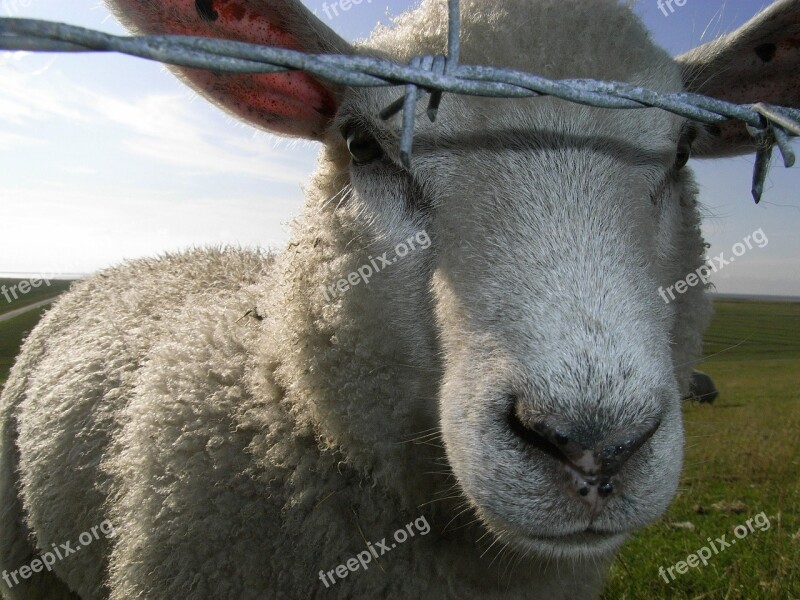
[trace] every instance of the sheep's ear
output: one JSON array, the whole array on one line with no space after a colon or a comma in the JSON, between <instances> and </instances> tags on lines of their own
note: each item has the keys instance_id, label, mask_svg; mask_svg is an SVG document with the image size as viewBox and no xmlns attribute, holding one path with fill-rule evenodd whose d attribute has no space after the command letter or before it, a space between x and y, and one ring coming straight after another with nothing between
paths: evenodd
<instances>
[{"instance_id":1,"label":"sheep's ear","mask_svg":"<svg viewBox=\"0 0 800 600\"><path fill-rule=\"evenodd\" d=\"M751 104L759 101L784 106L800 107L800 0L778 0L738 30L697 48L677 59L683 70L686 90L741 104ZM704 128L695 144L694 155L701 157L731 156L755 151L755 146L743 123L729 120L718 127Z\"/></svg>"},{"instance_id":2,"label":"sheep's ear","mask_svg":"<svg viewBox=\"0 0 800 600\"><path fill-rule=\"evenodd\" d=\"M227 39L282 47L312 53L351 53L351 46L321 22L297 0L106 0L109 6L126 26L137 33L188 35ZM320 139L337 111L343 90L299 71L262 75L225 74L186 68L172 68L177 75L199 93L228 112L258 127L280 134Z\"/></svg>"}]
</instances>

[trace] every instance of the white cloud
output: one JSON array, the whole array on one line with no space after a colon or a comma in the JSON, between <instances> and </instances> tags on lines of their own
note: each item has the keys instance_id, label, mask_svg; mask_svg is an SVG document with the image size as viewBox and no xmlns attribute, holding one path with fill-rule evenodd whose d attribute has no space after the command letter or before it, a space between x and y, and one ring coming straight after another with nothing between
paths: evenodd
<instances>
[{"instance_id":1,"label":"white cloud","mask_svg":"<svg viewBox=\"0 0 800 600\"><path fill-rule=\"evenodd\" d=\"M78 175L95 175L98 171L95 169L87 167L72 165L65 165L61 167L61 171L69 174Z\"/></svg>"},{"instance_id":2,"label":"white cloud","mask_svg":"<svg viewBox=\"0 0 800 600\"><path fill-rule=\"evenodd\" d=\"M54 59L48 60L45 64L34 70L24 70L22 61L9 59L0 61L0 82L0 123L5 122L17 125L30 125L32 121L48 119L56 117L74 120L85 120L84 107L80 103L76 104L77 95L72 92L80 90L73 83L66 80L57 69L51 69ZM26 57L35 58L31 54ZM83 96L82 91L77 96Z\"/></svg>"},{"instance_id":3,"label":"white cloud","mask_svg":"<svg viewBox=\"0 0 800 600\"><path fill-rule=\"evenodd\" d=\"M292 153L280 150L266 137L231 136L231 127L224 127L224 119L203 104L188 102L185 93L159 94L142 94L131 98L99 92L70 80L54 67L52 60L35 70L25 72L8 60L0 63L0 137L0 149L9 143L25 141L22 134L2 130L2 123L6 122L6 129L24 127L28 130L36 128L36 123L44 121L79 121L95 127L117 127L114 135L120 145L130 152L163 165L173 165L182 169L194 169L206 175L229 174L244 176L277 183L299 182L307 176L307 169L296 160Z\"/></svg>"},{"instance_id":4,"label":"white cloud","mask_svg":"<svg viewBox=\"0 0 800 600\"><path fill-rule=\"evenodd\" d=\"M40 145L45 143L42 139L32 136L28 136L21 134L0 131L0 152L10 151L11 150L16 149L23 145L31 146ZM0 107L0 111L2 111L2 107Z\"/></svg>"},{"instance_id":5,"label":"white cloud","mask_svg":"<svg viewBox=\"0 0 800 600\"><path fill-rule=\"evenodd\" d=\"M199 197L177 195L171 190L144 188L120 191L112 187L57 182L4 190L15 202L3 203L0 221L0 270L42 272L90 272L128 259L187 249L196 246L234 244L244 246L280 246L288 240L286 217L298 211L300 196L266 199L258 196L229 197L222 188Z\"/></svg>"}]
</instances>

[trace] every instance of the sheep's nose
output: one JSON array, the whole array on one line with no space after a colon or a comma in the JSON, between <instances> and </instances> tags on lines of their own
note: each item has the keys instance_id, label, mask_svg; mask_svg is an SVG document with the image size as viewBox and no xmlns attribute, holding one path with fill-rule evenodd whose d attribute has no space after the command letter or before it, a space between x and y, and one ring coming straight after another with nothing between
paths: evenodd
<instances>
[{"instance_id":1,"label":"sheep's nose","mask_svg":"<svg viewBox=\"0 0 800 600\"><path fill-rule=\"evenodd\" d=\"M609 435L603 435L600 427L594 428L570 423L557 417L528 417L517 402L510 415L509 422L512 432L527 444L540 450L561 462L569 474L569 486L591 505L596 506L614 493L616 476L628 460L653 436L661 422L658 418L645 419L641 423L620 429Z\"/></svg>"}]
</instances>

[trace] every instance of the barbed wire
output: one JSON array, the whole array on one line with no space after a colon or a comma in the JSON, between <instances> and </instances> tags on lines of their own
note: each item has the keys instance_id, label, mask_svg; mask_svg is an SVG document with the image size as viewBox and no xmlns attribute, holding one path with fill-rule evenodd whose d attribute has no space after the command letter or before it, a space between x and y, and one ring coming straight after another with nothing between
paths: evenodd
<instances>
[{"instance_id":1,"label":"barbed wire","mask_svg":"<svg viewBox=\"0 0 800 600\"><path fill-rule=\"evenodd\" d=\"M518 98L548 96L593 107L615 109L658 108L698 122L712 125L735 119L743 121L757 145L752 191L756 204L761 200L774 148L778 146L787 169L796 163L790 139L800 135L800 109L766 104L741 105L693 93L664 93L621 82L580 79L551 80L537 75L504 68L460 64L460 23L459 0L449 0L448 56L414 56L408 66L368 56L312 54L281 48L222 39L175 35L119 36L57 22L17 18L0 18L0 50L43 52L115 52L177 66L240 74L264 74L301 70L333 83L355 87L384 87L405 85L405 94L380 113L385 120L403 111L400 147L401 160L410 168L415 128L416 106L422 92L431 94L426 115L434 122L444 93L500 98Z\"/></svg>"}]
</instances>

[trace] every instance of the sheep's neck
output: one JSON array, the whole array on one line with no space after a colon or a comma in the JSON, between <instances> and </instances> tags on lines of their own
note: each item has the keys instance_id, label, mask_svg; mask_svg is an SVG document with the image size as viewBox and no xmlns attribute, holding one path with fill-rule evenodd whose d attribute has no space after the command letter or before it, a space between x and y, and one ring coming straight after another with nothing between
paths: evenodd
<instances>
[{"instance_id":1,"label":"sheep's neck","mask_svg":"<svg viewBox=\"0 0 800 600\"><path fill-rule=\"evenodd\" d=\"M409 272L413 264L396 265L368 281L345 290L335 285L369 262L370 250L359 243L364 236L337 213L335 202L325 202L337 192L332 177L318 173L301 219L295 226L292 241L277 261L276 274L257 313L264 316L274 346L268 349L276 381L291 398L291 410L299 425L312 428L323 444L342 453L347 464L388 491L415 505L426 501L445 478L431 477L431 458L442 458L444 452L437 435L422 436L436 432L439 371L428 281Z\"/></svg>"}]
</instances>

